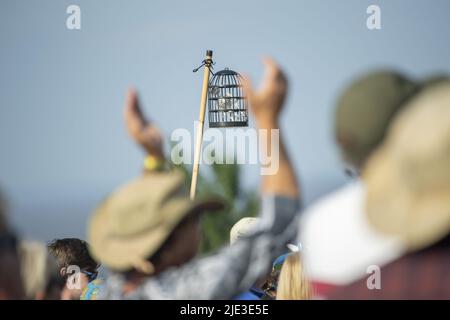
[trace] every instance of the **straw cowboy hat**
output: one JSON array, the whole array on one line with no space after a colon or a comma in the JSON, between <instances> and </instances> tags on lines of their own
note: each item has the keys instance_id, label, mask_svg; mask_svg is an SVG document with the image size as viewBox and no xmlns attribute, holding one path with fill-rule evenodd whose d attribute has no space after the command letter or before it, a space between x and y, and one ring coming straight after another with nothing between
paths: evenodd
<instances>
[{"instance_id":1,"label":"straw cowboy hat","mask_svg":"<svg viewBox=\"0 0 450 320\"><path fill-rule=\"evenodd\" d=\"M94 213L89 224L88 235L91 246L91 252L94 258L113 270L120 271L125 271L134 267L138 267L158 250L180 222L192 212L223 209L223 204L219 200L193 201L189 199L188 193L182 173L175 171L150 174L140 177L120 188L104 201Z\"/></svg>"},{"instance_id":2,"label":"straw cowboy hat","mask_svg":"<svg viewBox=\"0 0 450 320\"><path fill-rule=\"evenodd\" d=\"M379 231L398 236L403 239L410 250L417 250L431 245L446 236L450 230L450 81L443 81L427 88L415 97L403 110L394 121L388 132L386 140L370 159L363 173L363 178L367 185L367 194L366 209L370 221Z\"/></svg>"}]
</instances>

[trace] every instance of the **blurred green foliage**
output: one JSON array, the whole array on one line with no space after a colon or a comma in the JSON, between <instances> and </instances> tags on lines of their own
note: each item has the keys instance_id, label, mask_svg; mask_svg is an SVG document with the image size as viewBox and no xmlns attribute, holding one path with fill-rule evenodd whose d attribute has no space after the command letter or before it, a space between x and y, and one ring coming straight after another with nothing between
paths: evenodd
<instances>
[{"instance_id":1,"label":"blurred green foliage","mask_svg":"<svg viewBox=\"0 0 450 320\"><path fill-rule=\"evenodd\" d=\"M201 248L201 253L206 254L210 253L223 246L229 244L229 234L232 227L235 223L243 217L253 216L257 215L259 208L259 199L256 191L249 191L242 188L240 168L237 164L214 164L208 167L202 166L198 177L196 198L220 197L226 204L224 211L203 214L202 222L203 238ZM192 167L190 166L180 165L176 167L182 170L185 175L187 182L190 186Z\"/></svg>"}]
</instances>

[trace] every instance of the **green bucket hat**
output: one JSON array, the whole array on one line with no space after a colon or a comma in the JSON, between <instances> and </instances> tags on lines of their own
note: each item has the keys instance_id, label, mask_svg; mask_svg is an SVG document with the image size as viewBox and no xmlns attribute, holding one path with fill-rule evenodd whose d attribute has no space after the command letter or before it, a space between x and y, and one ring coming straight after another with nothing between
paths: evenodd
<instances>
[{"instance_id":1,"label":"green bucket hat","mask_svg":"<svg viewBox=\"0 0 450 320\"><path fill-rule=\"evenodd\" d=\"M180 222L192 212L222 210L224 205L219 200L194 201L190 200L183 176L178 170L169 172L153 173L140 177L120 188L107 198L94 213L89 224L88 231L91 253L95 259L110 268L117 271L125 271L142 264L158 250Z\"/></svg>"},{"instance_id":2,"label":"green bucket hat","mask_svg":"<svg viewBox=\"0 0 450 320\"><path fill-rule=\"evenodd\" d=\"M341 149L344 159L352 165L358 168L364 164L367 158L383 139L391 121L398 111L416 94L423 89L447 79L445 75L435 75L420 83L412 81L400 73L392 71L376 71L368 74L358 79L347 88L338 100L335 116L335 137Z\"/></svg>"}]
</instances>

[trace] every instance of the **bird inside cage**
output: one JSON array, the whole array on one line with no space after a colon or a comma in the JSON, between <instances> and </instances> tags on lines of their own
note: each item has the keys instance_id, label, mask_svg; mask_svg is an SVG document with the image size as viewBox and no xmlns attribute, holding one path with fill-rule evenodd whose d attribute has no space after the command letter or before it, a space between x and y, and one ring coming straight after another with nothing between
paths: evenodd
<instances>
[{"instance_id":1,"label":"bird inside cage","mask_svg":"<svg viewBox=\"0 0 450 320\"><path fill-rule=\"evenodd\" d=\"M248 126L248 109L247 102L243 93L242 84L242 77L236 72L227 68L223 70L215 73L209 84L208 96L209 124L210 127L244 127Z\"/></svg>"}]
</instances>

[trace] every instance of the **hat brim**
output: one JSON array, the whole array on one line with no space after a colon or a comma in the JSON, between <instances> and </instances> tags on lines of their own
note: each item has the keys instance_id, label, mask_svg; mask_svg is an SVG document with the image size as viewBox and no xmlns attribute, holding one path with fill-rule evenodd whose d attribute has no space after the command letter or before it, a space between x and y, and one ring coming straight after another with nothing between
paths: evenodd
<instances>
[{"instance_id":1,"label":"hat brim","mask_svg":"<svg viewBox=\"0 0 450 320\"><path fill-rule=\"evenodd\" d=\"M428 246L438 241L447 235L450 229L450 190L423 192L408 189L403 182L398 165L402 165L394 158L396 154L383 145L370 159L363 173L363 179L367 185L366 213L370 222L377 230L390 235L399 236L410 250L417 250Z\"/></svg>"},{"instance_id":2,"label":"hat brim","mask_svg":"<svg viewBox=\"0 0 450 320\"><path fill-rule=\"evenodd\" d=\"M157 251L181 221L190 214L196 212L212 212L224 209L224 203L217 199L198 201L192 201L186 198L172 203L171 207L167 208L163 214L170 215L169 222L147 232L142 232L133 236L123 237L119 237L111 232L112 228L108 210L108 200L105 201L95 212L91 219L88 229L88 235L90 244L91 252L94 258L109 268L118 271L126 271L132 269L137 263L150 257Z\"/></svg>"}]
</instances>

